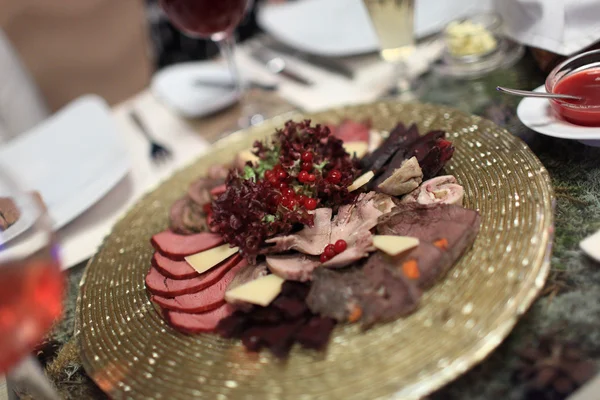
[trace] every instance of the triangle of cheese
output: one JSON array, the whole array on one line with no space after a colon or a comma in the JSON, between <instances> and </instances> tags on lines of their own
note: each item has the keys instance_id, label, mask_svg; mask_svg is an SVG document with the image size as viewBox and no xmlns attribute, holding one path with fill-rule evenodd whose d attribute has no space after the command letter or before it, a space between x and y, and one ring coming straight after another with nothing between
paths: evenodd
<instances>
[{"instance_id":1,"label":"triangle of cheese","mask_svg":"<svg viewBox=\"0 0 600 400\"><path fill-rule=\"evenodd\" d=\"M238 247L231 248L228 243L223 245L216 247L185 257L185 260L199 273L203 273L211 269L226 259L239 251Z\"/></svg>"},{"instance_id":2,"label":"triangle of cheese","mask_svg":"<svg viewBox=\"0 0 600 400\"><path fill-rule=\"evenodd\" d=\"M263 306L267 306L278 296L281 291L282 285L285 280L276 275L272 274L261 277L232 289L225 294L225 300L228 302L232 302L239 301Z\"/></svg>"},{"instance_id":3,"label":"triangle of cheese","mask_svg":"<svg viewBox=\"0 0 600 400\"><path fill-rule=\"evenodd\" d=\"M418 238L402 236L384 235L373 235L373 245L378 249L384 252L389 255L394 256L417 247L419 244L419 240Z\"/></svg>"},{"instance_id":4,"label":"triangle of cheese","mask_svg":"<svg viewBox=\"0 0 600 400\"><path fill-rule=\"evenodd\" d=\"M372 171L368 171L368 172L364 174L359 177L347 188L349 192L351 192L363 186L369 182L374 177L374 173Z\"/></svg>"}]
</instances>

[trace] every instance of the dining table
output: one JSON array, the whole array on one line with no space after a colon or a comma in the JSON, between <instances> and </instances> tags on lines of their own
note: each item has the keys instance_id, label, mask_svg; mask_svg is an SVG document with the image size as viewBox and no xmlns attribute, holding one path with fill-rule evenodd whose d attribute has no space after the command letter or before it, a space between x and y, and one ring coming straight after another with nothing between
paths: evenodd
<instances>
[{"instance_id":1,"label":"dining table","mask_svg":"<svg viewBox=\"0 0 600 400\"><path fill-rule=\"evenodd\" d=\"M519 321L510 335L486 359L454 381L429 396L430 400L461 399L521 399L532 386L538 384L535 373L523 374L523 366L528 360L527 356L549 341L553 346L574 345L581 359L594 363L600 361L600 265L580 251L579 242L600 229L600 148L587 146L579 142L540 135L522 124L516 114L519 98L504 95L496 91L496 86L530 90L543 84L545 76L536 64L529 50L522 59L512 66L498 69L478 78L460 79L440 75L433 71L427 72L418 79L417 101L445 105L489 119L524 141L538 157L549 172L555 193L555 229L550 274L540 295ZM48 376L64 399L102 399L106 397L82 367L77 340L74 336L74 323L79 284L86 269L87 260L67 270L68 290L65 298L64 315L36 353ZM209 143L218 140L222 133L233 128L240 114L240 106L235 106L208 117L184 122ZM272 116L298 109L275 93L257 88L250 91L249 98ZM152 96L149 90L137 96ZM27 393L20 393L21 398L28 399ZM115 112L123 105L115 105Z\"/></svg>"}]
</instances>

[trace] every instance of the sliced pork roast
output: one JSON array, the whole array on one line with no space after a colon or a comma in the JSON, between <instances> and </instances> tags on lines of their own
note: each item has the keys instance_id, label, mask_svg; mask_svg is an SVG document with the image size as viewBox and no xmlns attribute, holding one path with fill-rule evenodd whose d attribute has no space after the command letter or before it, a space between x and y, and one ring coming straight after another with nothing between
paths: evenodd
<instances>
[{"instance_id":1,"label":"sliced pork roast","mask_svg":"<svg viewBox=\"0 0 600 400\"><path fill-rule=\"evenodd\" d=\"M292 254L272 255L268 255L266 258L266 264L271 272L286 280L298 281L303 282L312 280L312 271L321 265L318 257L299 253L290 253Z\"/></svg>"},{"instance_id":2,"label":"sliced pork roast","mask_svg":"<svg viewBox=\"0 0 600 400\"><path fill-rule=\"evenodd\" d=\"M332 209L328 208L320 208L314 211L314 223L312 227L307 226L297 233L290 235L275 237L267 240L266 243L273 246L266 247L263 252L266 253L281 253L290 250L296 250L302 253L310 255L317 255L321 254L324 248L330 243L330 239L332 227L331 219L332 215Z\"/></svg>"},{"instance_id":3,"label":"sliced pork roast","mask_svg":"<svg viewBox=\"0 0 600 400\"><path fill-rule=\"evenodd\" d=\"M464 188L458 184L456 178L451 175L446 175L434 178L422 183L419 187L405 196L402 200L403 203L408 203L415 202L424 205L439 203L447 204L462 205L464 196Z\"/></svg>"},{"instance_id":4,"label":"sliced pork roast","mask_svg":"<svg viewBox=\"0 0 600 400\"><path fill-rule=\"evenodd\" d=\"M180 235L168 230L153 235L150 242L154 248L162 254L173 260L182 260L187 256L215 247L223 243L223 238L219 235L212 233L200 233L192 235Z\"/></svg>"}]
</instances>

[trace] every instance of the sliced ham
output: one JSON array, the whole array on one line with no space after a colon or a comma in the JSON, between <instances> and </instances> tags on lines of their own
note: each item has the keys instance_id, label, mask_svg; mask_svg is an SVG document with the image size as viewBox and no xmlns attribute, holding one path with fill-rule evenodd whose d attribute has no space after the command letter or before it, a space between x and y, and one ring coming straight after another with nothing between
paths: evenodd
<instances>
[{"instance_id":1,"label":"sliced ham","mask_svg":"<svg viewBox=\"0 0 600 400\"><path fill-rule=\"evenodd\" d=\"M151 267L146 277L145 281L147 289L154 295L169 297L173 297L185 294L194 293L214 284L224 276L229 270L242 261L242 257L238 254L230 257L218 265L194 278L179 280L170 279L160 273L155 267Z\"/></svg>"},{"instance_id":2,"label":"sliced ham","mask_svg":"<svg viewBox=\"0 0 600 400\"><path fill-rule=\"evenodd\" d=\"M181 295L173 298L169 298L162 296L153 296L152 300L162 308L165 309L190 313L194 313L205 312L219 307L225 302L224 297L226 291L229 285L234 279L239 271L247 266L246 261L241 261L225 273L222 278L212 285L195 293Z\"/></svg>"},{"instance_id":3,"label":"sliced ham","mask_svg":"<svg viewBox=\"0 0 600 400\"><path fill-rule=\"evenodd\" d=\"M226 303L217 308L207 312L194 314L167 310L164 312L166 320L171 326L179 331L186 333L198 333L214 331L221 320L230 315L235 311L235 308Z\"/></svg>"},{"instance_id":4,"label":"sliced ham","mask_svg":"<svg viewBox=\"0 0 600 400\"><path fill-rule=\"evenodd\" d=\"M151 240L152 246L162 254L174 260L181 260L185 257L217 246L223 243L222 236L212 233L200 233L192 235L180 235L168 230L167 230L154 235Z\"/></svg>"},{"instance_id":5,"label":"sliced ham","mask_svg":"<svg viewBox=\"0 0 600 400\"><path fill-rule=\"evenodd\" d=\"M181 261L172 260L158 252L155 252L152 259L152 265L163 275L168 278L176 280L180 280L193 278L199 276L198 272L191 267L185 260Z\"/></svg>"},{"instance_id":6,"label":"sliced ham","mask_svg":"<svg viewBox=\"0 0 600 400\"><path fill-rule=\"evenodd\" d=\"M226 184L222 184L211 189L210 192L210 193L212 197L216 197L224 193L226 190L227 189Z\"/></svg>"}]
</instances>

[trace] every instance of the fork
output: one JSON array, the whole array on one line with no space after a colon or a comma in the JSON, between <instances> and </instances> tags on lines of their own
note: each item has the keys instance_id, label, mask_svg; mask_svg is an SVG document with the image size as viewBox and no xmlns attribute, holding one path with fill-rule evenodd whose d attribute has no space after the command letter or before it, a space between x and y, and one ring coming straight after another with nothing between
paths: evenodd
<instances>
[{"instance_id":1,"label":"fork","mask_svg":"<svg viewBox=\"0 0 600 400\"><path fill-rule=\"evenodd\" d=\"M137 112L135 110L131 110L129 114L131 118L141 132L150 144L150 157L152 161L156 164L166 161L171 158L172 152L166 147L157 142L151 135L148 129L141 119Z\"/></svg>"}]
</instances>

